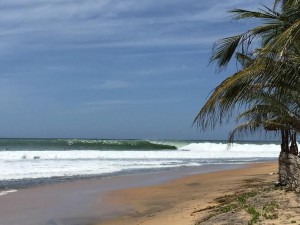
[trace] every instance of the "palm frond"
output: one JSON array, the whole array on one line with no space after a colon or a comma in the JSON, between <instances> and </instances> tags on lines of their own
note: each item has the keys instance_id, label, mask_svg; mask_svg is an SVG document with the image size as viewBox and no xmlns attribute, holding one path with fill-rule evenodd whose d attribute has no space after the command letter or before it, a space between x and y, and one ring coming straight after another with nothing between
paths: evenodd
<instances>
[{"instance_id":1,"label":"palm frond","mask_svg":"<svg viewBox=\"0 0 300 225\"><path fill-rule=\"evenodd\" d=\"M258 11L252 11L240 9L236 9L229 11L229 12L233 14L233 19L237 20L244 19L274 19L274 20L278 19L279 15L279 14L270 10L271 11L266 11L262 10ZM268 7L267 9L269 9Z\"/></svg>"},{"instance_id":2,"label":"palm frond","mask_svg":"<svg viewBox=\"0 0 300 225\"><path fill-rule=\"evenodd\" d=\"M288 28L267 44L262 49L261 53L266 55L272 52L279 54L280 57L283 57L288 52L291 47L297 43L299 43L300 33L300 18Z\"/></svg>"},{"instance_id":3,"label":"palm frond","mask_svg":"<svg viewBox=\"0 0 300 225\"><path fill-rule=\"evenodd\" d=\"M236 134L247 134L259 131L268 131L291 130L300 132L300 0L274 0L274 4L273 9L265 6L257 11L252 11L240 9L235 9L230 12L234 14L234 19L260 19L263 23L241 34L219 40L214 44L211 57L210 62L216 62L219 68L225 68L234 55L236 60L241 64L240 70L236 73L230 76L214 89L204 106L201 108L194 121L201 129L215 128L216 124L221 124L230 120L234 115L240 124L232 130L229 136L229 140L233 140Z\"/></svg>"},{"instance_id":4,"label":"palm frond","mask_svg":"<svg viewBox=\"0 0 300 225\"><path fill-rule=\"evenodd\" d=\"M244 67L248 67L249 66L253 63L253 59L249 56L241 53L239 52L236 53L236 58L239 63Z\"/></svg>"},{"instance_id":5,"label":"palm frond","mask_svg":"<svg viewBox=\"0 0 300 225\"><path fill-rule=\"evenodd\" d=\"M211 57L210 58L210 63L214 61L218 61L217 62L218 67L223 68L221 67L226 67L231 59L234 53L238 47L245 34L242 34L234 36L225 38L218 41L214 44Z\"/></svg>"},{"instance_id":6,"label":"palm frond","mask_svg":"<svg viewBox=\"0 0 300 225\"><path fill-rule=\"evenodd\" d=\"M249 134L253 134L259 130L259 129L262 130L263 128L260 123L254 120L250 121L248 121L238 125L234 129L230 131L228 138L228 142L232 144L237 134L241 136L240 137L245 134L247 135Z\"/></svg>"},{"instance_id":7,"label":"palm frond","mask_svg":"<svg viewBox=\"0 0 300 225\"><path fill-rule=\"evenodd\" d=\"M227 78L219 85L215 88L211 95L206 102L197 115L194 121L198 127L204 130L210 127L212 130L218 123L221 124L228 119L231 118L233 112L237 105L238 101L240 105L247 103L249 91L248 88L251 81L251 78L256 76L261 73L261 68L257 66L255 67L249 66Z\"/></svg>"}]
</instances>

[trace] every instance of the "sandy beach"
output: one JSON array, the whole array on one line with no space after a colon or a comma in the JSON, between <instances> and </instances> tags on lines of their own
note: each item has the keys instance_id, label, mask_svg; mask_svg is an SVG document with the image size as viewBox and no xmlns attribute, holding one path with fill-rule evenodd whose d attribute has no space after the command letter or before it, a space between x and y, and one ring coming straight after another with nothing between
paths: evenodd
<instances>
[{"instance_id":1,"label":"sandy beach","mask_svg":"<svg viewBox=\"0 0 300 225\"><path fill-rule=\"evenodd\" d=\"M300 33L300 0L219 1L132 0L128 1L104 0L13 0L0 2L1 59L0 88L0 225L287 225L300 224Z\"/></svg>"},{"instance_id":2,"label":"sandy beach","mask_svg":"<svg viewBox=\"0 0 300 225\"><path fill-rule=\"evenodd\" d=\"M295 193L287 191L281 188L276 188L274 183L277 179L277 162L265 162L246 165L242 168L202 173L196 174L195 168L187 168L174 171L167 171L156 173L114 177L108 177L104 179L92 179L34 187L20 190L0 197L0 225L94 225L135 225L141 224L152 225L162 225L237 224L293 224L300 221L300 214L298 198ZM257 214L253 214L252 207Z\"/></svg>"},{"instance_id":3,"label":"sandy beach","mask_svg":"<svg viewBox=\"0 0 300 225\"><path fill-rule=\"evenodd\" d=\"M298 214L299 212L297 198L293 192L288 193L282 190L273 189L277 176L277 162L272 163L261 163L253 164L246 168L216 172L191 176L156 186L115 191L109 194L106 199L107 203L117 206L123 205L130 209L130 213L114 219L99 223L97 225L121 225L130 224L157 225L161 224L168 225L220 224L251 224L251 215L245 209L239 210L236 208L225 212L216 210L220 204L219 198L233 196L233 201L238 198L237 195L255 191L257 198L264 198L271 202L278 201L276 204L278 213L271 220L261 216L260 221L261 224L292 224L296 221L300 222ZM257 201L253 206L263 208L267 203ZM290 210L283 209L284 213L279 209L281 206L285 207L289 206ZM269 191L266 193L260 191L262 187ZM215 209L218 213L212 213ZM264 197L259 197L260 193Z\"/></svg>"},{"instance_id":4,"label":"sandy beach","mask_svg":"<svg viewBox=\"0 0 300 225\"><path fill-rule=\"evenodd\" d=\"M118 190L158 185L191 175L196 174L242 167L240 165L208 165L208 166L180 168L169 170L162 170L144 173L121 175L123 176L113 176L83 179L57 183L37 185L21 188L18 181L18 187L10 187L18 191L0 196L0 225L39 225L43 224L70 225L77 225L95 224L108 218L112 218L130 213L132 209L121 203L118 205L109 203L106 199L113 191ZM6 186L5 182L2 186Z\"/></svg>"}]
</instances>

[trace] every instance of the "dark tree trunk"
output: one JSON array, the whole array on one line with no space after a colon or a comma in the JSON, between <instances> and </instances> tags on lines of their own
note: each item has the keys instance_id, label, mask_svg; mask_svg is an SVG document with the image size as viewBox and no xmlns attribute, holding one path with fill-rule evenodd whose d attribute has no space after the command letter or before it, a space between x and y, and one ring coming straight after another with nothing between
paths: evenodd
<instances>
[{"instance_id":1,"label":"dark tree trunk","mask_svg":"<svg viewBox=\"0 0 300 225\"><path fill-rule=\"evenodd\" d=\"M286 186L290 189L293 190L297 190L295 191L300 192L300 159L298 156L298 149L296 137L296 132L292 132L288 130L281 130L282 143L281 144L281 152L279 158L279 183L284 186ZM289 141L291 142L290 147L289 145Z\"/></svg>"},{"instance_id":2,"label":"dark tree trunk","mask_svg":"<svg viewBox=\"0 0 300 225\"><path fill-rule=\"evenodd\" d=\"M287 186L288 189L293 190L300 192L300 169L299 171L300 163L300 159L299 157L289 153L281 152L279 158L279 181L280 185L285 186Z\"/></svg>"},{"instance_id":3,"label":"dark tree trunk","mask_svg":"<svg viewBox=\"0 0 300 225\"><path fill-rule=\"evenodd\" d=\"M296 139L296 133L295 131L292 135L291 133L291 138L290 153L291 153L296 156L298 156L298 149Z\"/></svg>"},{"instance_id":4,"label":"dark tree trunk","mask_svg":"<svg viewBox=\"0 0 300 225\"><path fill-rule=\"evenodd\" d=\"M281 136L282 140L281 145L281 151L287 153L289 153L289 131L287 130L281 130Z\"/></svg>"}]
</instances>

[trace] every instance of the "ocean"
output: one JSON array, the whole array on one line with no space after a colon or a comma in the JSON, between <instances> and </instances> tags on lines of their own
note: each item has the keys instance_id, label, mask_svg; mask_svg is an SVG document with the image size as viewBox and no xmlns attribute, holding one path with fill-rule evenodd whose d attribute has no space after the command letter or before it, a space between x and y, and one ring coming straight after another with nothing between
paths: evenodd
<instances>
[{"instance_id":1,"label":"ocean","mask_svg":"<svg viewBox=\"0 0 300 225\"><path fill-rule=\"evenodd\" d=\"M0 188L10 183L30 183L36 181L41 182L45 180L49 181L57 179L73 179L94 176L109 176L143 172L184 167L226 164L242 164L246 163L273 160L278 157L280 150L280 143L248 142L236 143L229 147L226 141L183 141L161 140L109 140L75 139L0 139Z\"/></svg>"}]
</instances>

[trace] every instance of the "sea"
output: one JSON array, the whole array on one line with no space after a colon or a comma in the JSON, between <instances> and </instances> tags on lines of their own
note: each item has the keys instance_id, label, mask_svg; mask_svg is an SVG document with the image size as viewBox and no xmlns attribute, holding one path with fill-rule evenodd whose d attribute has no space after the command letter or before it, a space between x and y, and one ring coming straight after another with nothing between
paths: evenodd
<instances>
[{"instance_id":1,"label":"sea","mask_svg":"<svg viewBox=\"0 0 300 225\"><path fill-rule=\"evenodd\" d=\"M183 167L199 167L207 165L241 164L264 161L274 160L278 157L280 150L280 144L275 142L241 142L230 145L225 141L206 141L184 140L114 140L92 139L0 139L0 190L8 188L34 184L45 183L94 177L112 176L162 170L170 170Z\"/></svg>"}]
</instances>

